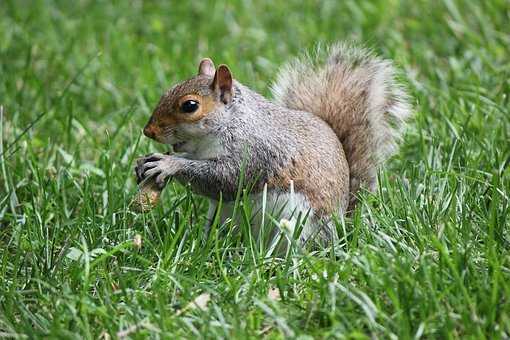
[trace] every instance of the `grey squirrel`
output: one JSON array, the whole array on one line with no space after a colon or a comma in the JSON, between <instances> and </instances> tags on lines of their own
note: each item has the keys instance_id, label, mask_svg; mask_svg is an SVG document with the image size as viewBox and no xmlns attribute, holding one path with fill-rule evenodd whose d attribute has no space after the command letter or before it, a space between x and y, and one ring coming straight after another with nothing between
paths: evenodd
<instances>
[{"instance_id":1,"label":"grey squirrel","mask_svg":"<svg viewBox=\"0 0 510 340\"><path fill-rule=\"evenodd\" d=\"M190 184L193 191L210 199L210 215L215 214L216 204L220 198L227 203L235 199L242 168L247 182L252 181L252 197L257 201L265 187L268 202L284 207L283 216L295 214L296 210L309 214L299 239L303 242L312 239L323 241L336 237L330 217L342 215L354 208L360 188L375 189L378 166L394 152L406 120L412 114L407 94L395 78L395 69L389 61L375 56L366 49L338 43L316 53L296 58L283 67L272 86L273 100L269 100L234 79L227 65L221 65L216 69L212 61L206 58L200 62L197 75L174 86L163 95L144 129L145 135L161 143L172 145L175 154L153 154L140 158L135 169L139 182L151 178L161 191L170 177L184 184Z\"/></svg>"}]
</instances>

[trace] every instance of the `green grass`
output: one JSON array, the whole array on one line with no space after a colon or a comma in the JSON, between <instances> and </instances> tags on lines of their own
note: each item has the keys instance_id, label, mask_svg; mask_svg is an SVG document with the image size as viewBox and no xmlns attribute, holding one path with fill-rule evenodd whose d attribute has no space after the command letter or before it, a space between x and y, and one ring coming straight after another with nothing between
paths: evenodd
<instances>
[{"instance_id":1,"label":"green grass","mask_svg":"<svg viewBox=\"0 0 510 340\"><path fill-rule=\"evenodd\" d=\"M220 1L169 2L115 1L5 1L0 1L0 103L2 107L0 165L0 336L75 338L156 337L296 337L304 335L320 338L508 338L510 334L510 251L509 209L510 181L510 3L504 0L484 1ZM164 192L164 202L150 214L136 215L126 207L136 189L132 159L155 150L165 150L141 135L141 129L164 89L195 72L199 58L206 56L230 66L236 78L266 95L278 68L287 58L320 43L346 39L364 43L386 58L392 58L403 71L417 111L400 151L380 174L379 192L366 194L353 217L340 226L341 242L332 249L314 252L296 250L283 259L264 258L243 232L234 234L229 226L216 225L208 239L204 234L206 201L174 183ZM205 292L211 299L205 310L190 307L193 300ZM138 249L133 243L136 234L142 235L142 246ZM277 289L280 299L268 297L269 289ZM235 228L247 230L243 222Z\"/></svg>"}]
</instances>

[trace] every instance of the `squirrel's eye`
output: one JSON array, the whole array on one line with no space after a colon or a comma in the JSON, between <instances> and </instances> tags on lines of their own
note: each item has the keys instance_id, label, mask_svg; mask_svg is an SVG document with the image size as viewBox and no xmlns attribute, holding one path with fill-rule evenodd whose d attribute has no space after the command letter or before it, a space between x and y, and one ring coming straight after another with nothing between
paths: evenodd
<instances>
[{"instance_id":1,"label":"squirrel's eye","mask_svg":"<svg viewBox=\"0 0 510 340\"><path fill-rule=\"evenodd\" d=\"M197 110L199 106L199 104L197 101L193 100L188 100L181 104L181 111L185 113L191 113Z\"/></svg>"}]
</instances>

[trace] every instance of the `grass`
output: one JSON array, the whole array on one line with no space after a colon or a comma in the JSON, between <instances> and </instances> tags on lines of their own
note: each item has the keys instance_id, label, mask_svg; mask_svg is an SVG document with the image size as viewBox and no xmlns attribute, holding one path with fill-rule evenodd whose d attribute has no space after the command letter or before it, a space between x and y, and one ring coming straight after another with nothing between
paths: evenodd
<instances>
[{"instance_id":1,"label":"grass","mask_svg":"<svg viewBox=\"0 0 510 340\"><path fill-rule=\"evenodd\" d=\"M509 230L510 160L510 7L508 1L301 1L203 1L187 2L2 1L0 5L0 96L1 114L0 187L0 337L94 338L142 337L306 338L508 338L510 334L510 234ZM341 39L363 42L402 68L417 111L400 151L380 174L378 193L365 194L354 216L340 226L341 242L332 249L316 251L295 250L282 259L262 256L244 233L231 233L231 226L216 225L208 239L204 233L206 201L174 183L165 191L163 204L147 215L134 214L126 207L136 189L133 172L133 158L162 148L141 136L141 129L162 92L171 84L194 74L199 57L208 56L231 67L236 78L266 95L277 70L286 59L321 42L331 42ZM204 309L191 303L208 299ZM237 228L247 230L243 221ZM141 236L142 245L133 241Z\"/></svg>"}]
</instances>

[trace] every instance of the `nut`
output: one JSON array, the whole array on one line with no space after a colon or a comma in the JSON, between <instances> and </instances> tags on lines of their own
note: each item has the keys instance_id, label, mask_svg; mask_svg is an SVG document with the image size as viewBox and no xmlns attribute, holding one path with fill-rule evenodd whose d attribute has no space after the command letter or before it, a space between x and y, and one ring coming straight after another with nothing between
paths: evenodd
<instances>
[{"instance_id":1,"label":"nut","mask_svg":"<svg viewBox=\"0 0 510 340\"><path fill-rule=\"evenodd\" d=\"M144 180L140 185L139 191L137 192L132 201L131 206L134 211L141 212L147 212L153 209L157 204L161 195L161 191L158 187L153 179Z\"/></svg>"}]
</instances>

